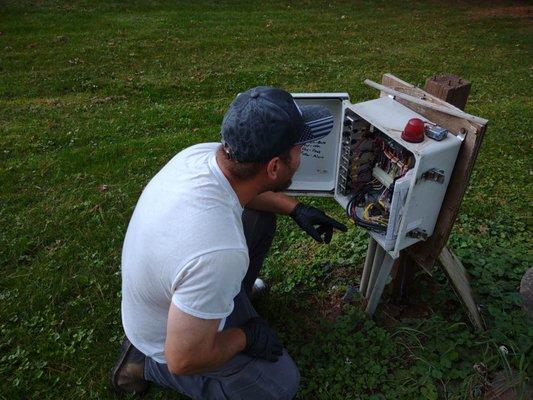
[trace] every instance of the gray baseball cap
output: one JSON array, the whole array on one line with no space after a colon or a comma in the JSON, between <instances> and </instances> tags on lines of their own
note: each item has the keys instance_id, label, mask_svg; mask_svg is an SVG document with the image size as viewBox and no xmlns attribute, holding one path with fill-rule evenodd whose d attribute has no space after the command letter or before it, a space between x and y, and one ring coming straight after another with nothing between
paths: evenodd
<instances>
[{"instance_id":1,"label":"gray baseball cap","mask_svg":"<svg viewBox=\"0 0 533 400\"><path fill-rule=\"evenodd\" d=\"M334 120L330 111L325 107L316 105L298 106L291 94L278 88L262 86L250 89L243 93L239 94L231 104L223 120L221 128L222 143L226 152L230 158L243 163L252 162L265 162L285 152L295 145L307 143L327 136L333 128Z\"/></svg>"}]
</instances>

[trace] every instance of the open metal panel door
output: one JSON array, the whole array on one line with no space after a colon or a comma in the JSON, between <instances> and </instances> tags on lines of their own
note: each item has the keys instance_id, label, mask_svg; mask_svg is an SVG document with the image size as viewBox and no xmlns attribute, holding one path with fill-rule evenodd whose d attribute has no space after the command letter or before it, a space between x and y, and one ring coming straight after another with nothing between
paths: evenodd
<instances>
[{"instance_id":1,"label":"open metal panel door","mask_svg":"<svg viewBox=\"0 0 533 400\"><path fill-rule=\"evenodd\" d=\"M292 184L286 192L288 195L334 196L338 165L339 149L343 124L343 101L350 99L348 93L294 93L292 94L298 105L320 105L328 108L333 116L334 120L334 125L331 133L326 137L317 141L305 144L302 150L300 166L294 176Z\"/></svg>"}]
</instances>

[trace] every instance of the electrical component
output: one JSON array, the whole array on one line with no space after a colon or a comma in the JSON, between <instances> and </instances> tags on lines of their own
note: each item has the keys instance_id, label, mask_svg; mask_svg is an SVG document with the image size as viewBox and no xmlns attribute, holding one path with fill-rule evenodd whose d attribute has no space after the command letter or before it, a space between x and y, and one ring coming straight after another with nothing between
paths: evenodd
<instances>
[{"instance_id":1,"label":"electrical component","mask_svg":"<svg viewBox=\"0 0 533 400\"><path fill-rule=\"evenodd\" d=\"M392 229L392 233L396 229L399 210L396 203L407 192L395 193L395 183L409 171L414 165L414 158L412 154L374 126L363 120L348 115L344 125L339 182L339 188L345 196L352 196L346 207L347 214L359 225L374 232L385 234ZM391 217L391 208L394 203L393 215ZM389 218L393 224L389 227Z\"/></svg>"},{"instance_id":2,"label":"electrical component","mask_svg":"<svg viewBox=\"0 0 533 400\"><path fill-rule=\"evenodd\" d=\"M350 103L348 97L339 93L319 94L306 93L295 96L299 105L317 104L326 107L331 111L335 121L332 133L322 140L305 146L302 153L300 166L294 177L289 191L295 194L320 195L332 196L346 211L355 223L367 229L374 240L393 257L397 257L402 250L433 235L438 216L464 135L447 134L440 142L426 137L425 130L421 132L424 140L420 142L408 142L400 137L410 119L417 118L431 131L436 125L421 115L388 96L359 103Z\"/></svg>"},{"instance_id":3,"label":"electrical component","mask_svg":"<svg viewBox=\"0 0 533 400\"><path fill-rule=\"evenodd\" d=\"M374 167L372 171L372 175L381 182L381 184L388 188L391 186L394 181L394 177L388 174L378 166L374 166Z\"/></svg>"},{"instance_id":4,"label":"electrical component","mask_svg":"<svg viewBox=\"0 0 533 400\"><path fill-rule=\"evenodd\" d=\"M438 126L436 126L426 125L425 132L426 136L437 141L441 141L446 138L449 131L445 129Z\"/></svg>"},{"instance_id":5,"label":"electrical component","mask_svg":"<svg viewBox=\"0 0 533 400\"><path fill-rule=\"evenodd\" d=\"M407 123L400 137L407 142L414 143L418 143L424 141L424 122L419 118L411 118Z\"/></svg>"}]
</instances>

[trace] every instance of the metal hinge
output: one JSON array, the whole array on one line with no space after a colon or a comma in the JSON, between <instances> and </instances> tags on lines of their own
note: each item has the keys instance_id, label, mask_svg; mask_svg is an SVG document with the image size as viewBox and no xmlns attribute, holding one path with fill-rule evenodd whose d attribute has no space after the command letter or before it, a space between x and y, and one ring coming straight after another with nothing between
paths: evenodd
<instances>
[{"instance_id":1,"label":"metal hinge","mask_svg":"<svg viewBox=\"0 0 533 400\"><path fill-rule=\"evenodd\" d=\"M428 170L421 175L421 179L428 180L430 180L438 183L443 184L445 179L444 170L440 170L433 168L429 170Z\"/></svg>"},{"instance_id":2,"label":"metal hinge","mask_svg":"<svg viewBox=\"0 0 533 400\"><path fill-rule=\"evenodd\" d=\"M408 232L407 232L406 236L413 238L425 240L428 238L428 233L427 235L426 231L416 228L412 230Z\"/></svg>"}]
</instances>

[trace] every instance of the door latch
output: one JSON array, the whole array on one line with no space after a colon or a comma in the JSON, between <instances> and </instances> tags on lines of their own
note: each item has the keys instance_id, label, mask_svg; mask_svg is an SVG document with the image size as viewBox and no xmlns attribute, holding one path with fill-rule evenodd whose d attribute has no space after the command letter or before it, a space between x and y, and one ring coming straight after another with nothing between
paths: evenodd
<instances>
[{"instance_id":1,"label":"door latch","mask_svg":"<svg viewBox=\"0 0 533 400\"><path fill-rule=\"evenodd\" d=\"M424 172L421 176L422 179L436 182L442 184L444 183L445 177L444 170L440 170L435 168L433 168Z\"/></svg>"}]
</instances>

